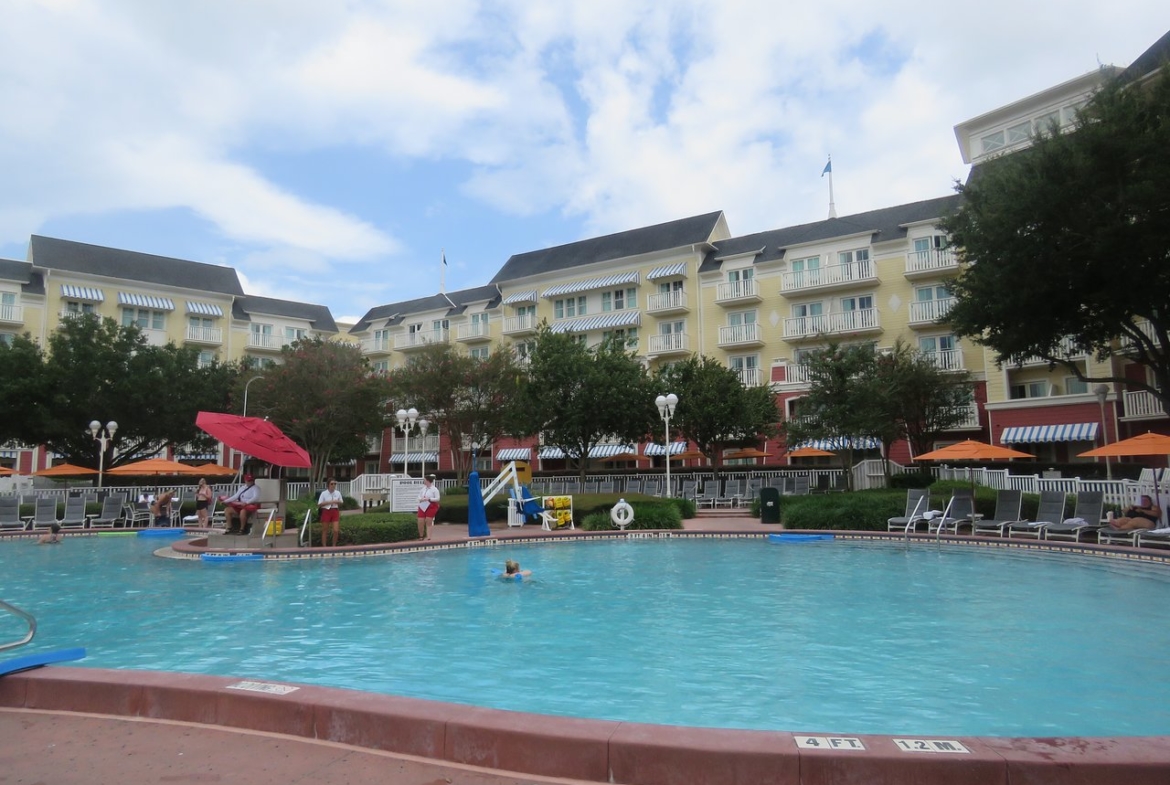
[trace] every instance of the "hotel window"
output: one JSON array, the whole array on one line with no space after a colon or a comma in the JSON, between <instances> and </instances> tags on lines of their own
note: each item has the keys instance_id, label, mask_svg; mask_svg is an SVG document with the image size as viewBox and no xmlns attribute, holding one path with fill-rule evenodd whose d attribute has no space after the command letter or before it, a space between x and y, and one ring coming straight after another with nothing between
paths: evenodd
<instances>
[{"instance_id":1,"label":"hotel window","mask_svg":"<svg viewBox=\"0 0 1170 785\"><path fill-rule=\"evenodd\" d=\"M854 311L869 310L873 308L873 295L864 295L866 296L848 297L840 299L840 307L842 311Z\"/></svg>"},{"instance_id":2,"label":"hotel window","mask_svg":"<svg viewBox=\"0 0 1170 785\"><path fill-rule=\"evenodd\" d=\"M859 249L855 250L840 252L838 255L838 261L839 265L852 268L853 272L859 269L864 269L870 259L870 254L869 249Z\"/></svg>"},{"instance_id":3,"label":"hotel window","mask_svg":"<svg viewBox=\"0 0 1170 785\"><path fill-rule=\"evenodd\" d=\"M742 268L744 269L728 270L728 282L735 283L741 281L751 281L754 277L754 268Z\"/></svg>"},{"instance_id":4,"label":"hotel window","mask_svg":"<svg viewBox=\"0 0 1170 785\"><path fill-rule=\"evenodd\" d=\"M15 336L15 334L9 333L0 333L0 345L11 346Z\"/></svg>"},{"instance_id":5,"label":"hotel window","mask_svg":"<svg viewBox=\"0 0 1170 785\"><path fill-rule=\"evenodd\" d=\"M947 286L943 285L931 286L916 288L916 300L919 302L924 302L946 300L951 298L951 294Z\"/></svg>"},{"instance_id":6,"label":"hotel window","mask_svg":"<svg viewBox=\"0 0 1170 785\"><path fill-rule=\"evenodd\" d=\"M65 310L71 314L86 314L95 313L95 304L91 302L65 301Z\"/></svg>"},{"instance_id":7,"label":"hotel window","mask_svg":"<svg viewBox=\"0 0 1170 785\"><path fill-rule=\"evenodd\" d=\"M736 327L755 324L757 320L757 311L754 310L739 312L732 312L728 314L728 326Z\"/></svg>"},{"instance_id":8,"label":"hotel window","mask_svg":"<svg viewBox=\"0 0 1170 785\"><path fill-rule=\"evenodd\" d=\"M603 312L637 308L637 292L636 288L626 288L602 293L602 304L601 308Z\"/></svg>"},{"instance_id":9,"label":"hotel window","mask_svg":"<svg viewBox=\"0 0 1170 785\"><path fill-rule=\"evenodd\" d=\"M473 329L478 328L478 333L483 334L488 331L489 315L486 311L480 313L472 314L470 319Z\"/></svg>"},{"instance_id":10,"label":"hotel window","mask_svg":"<svg viewBox=\"0 0 1170 785\"><path fill-rule=\"evenodd\" d=\"M638 344L638 329L634 327L623 329L618 329L611 331L607 331L603 333L603 340L613 340L619 342L623 342L627 349L637 350Z\"/></svg>"},{"instance_id":11,"label":"hotel window","mask_svg":"<svg viewBox=\"0 0 1170 785\"><path fill-rule=\"evenodd\" d=\"M750 355L734 356L729 358L729 367L738 374L741 383L752 387L758 383L759 356L754 354Z\"/></svg>"},{"instance_id":12,"label":"hotel window","mask_svg":"<svg viewBox=\"0 0 1170 785\"><path fill-rule=\"evenodd\" d=\"M1041 398L1049 396L1049 383L1046 381L1037 381L1028 383L1011 385L1009 388L1009 394L1011 399L1020 399Z\"/></svg>"},{"instance_id":13,"label":"hotel window","mask_svg":"<svg viewBox=\"0 0 1170 785\"><path fill-rule=\"evenodd\" d=\"M1030 122L1025 121L1021 123L1008 127L1006 131L1006 143L1010 145L1028 141L1032 127Z\"/></svg>"},{"instance_id":14,"label":"hotel window","mask_svg":"<svg viewBox=\"0 0 1170 785\"><path fill-rule=\"evenodd\" d=\"M209 350L204 350L199 352L198 359L198 368L206 368L212 366L217 360L216 352Z\"/></svg>"},{"instance_id":15,"label":"hotel window","mask_svg":"<svg viewBox=\"0 0 1170 785\"><path fill-rule=\"evenodd\" d=\"M255 336L271 337L273 331L273 327L271 324L253 323L250 326L251 333Z\"/></svg>"},{"instance_id":16,"label":"hotel window","mask_svg":"<svg viewBox=\"0 0 1170 785\"><path fill-rule=\"evenodd\" d=\"M307 336L308 331L304 328L284 327L284 335L286 343L302 340Z\"/></svg>"},{"instance_id":17,"label":"hotel window","mask_svg":"<svg viewBox=\"0 0 1170 785\"><path fill-rule=\"evenodd\" d=\"M382 329L374 331L374 340L376 345L381 346L388 344L391 339L391 330L387 329Z\"/></svg>"},{"instance_id":18,"label":"hotel window","mask_svg":"<svg viewBox=\"0 0 1170 785\"><path fill-rule=\"evenodd\" d=\"M445 319L432 320L432 333L438 334L449 329L449 320Z\"/></svg>"},{"instance_id":19,"label":"hotel window","mask_svg":"<svg viewBox=\"0 0 1170 785\"><path fill-rule=\"evenodd\" d=\"M795 286L799 287L804 286L812 286L818 284L820 279L819 274L821 264L819 255L805 258L793 260L790 265L790 270L793 274L793 279Z\"/></svg>"},{"instance_id":20,"label":"hotel window","mask_svg":"<svg viewBox=\"0 0 1170 785\"><path fill-rule=\"evenodd\" d=\"M521 360L526 360L530 358L535 347L534 342L521 342L513 345L513 350L517 358Z\"/></svg>"},{"instance_id":21,"label":"hotel window","mask_svg":"<svg viewBox=\"0 0 1170 785\"><path fill-rule=\"evenodd\" d=\"M938 352L946 352L955 350L957 347L957 338L953 335L941 335L937 336L923 336L919 338L919 350L925 354L934 354Z\"/></svg>"},{"instance_id":22,"label":"hotel window","mask_svg":"<svg viewBox=\"0 0 1170 785\"><path fill-rule=\"evenodd\" d=\"M1072 395L1088 394L1089 390L1088 383L1084 380L1072 376L1065 377L1064 384L1065 394Z\"/></svg>"},{"instance_id":23,"label":"hotel window","mask_svg":"<svg viewBox=\"0 0 1170 785\"><path fill-rule=\"evenodd\" d=\"M1034 129L1037 134L1051 135L1051 128L1054 123L1059 127L1060 121L1060 115L1058 111L1053 111L1037 117L1034 122Z\"/></svg>"},{"instance_id":24,"label":"hotel window","mask_svg":"<svg viewBox=\"0 0 1170 785\"><path fill-rule=\"evenodd\" d=\"M569 318L586 315L586 296L581 296L576 298L571 298L559 299L554 302L554 319L560 319Z\"/></svg>"},{"instance_id":25,"label":"hotel window","mask_svg":"<svg viewBox=\"0 0 1170 785\"><path fill-rule=\"evenodd\" d=\"M658 292L661 294L668 294L683 290L685 281L682 279L666 282L660 282L658 285Z\"/></svg>"},{"instance_id":26,"label":"hotel window","mask_svg":"<svg viewBox=\"0 0 1170 785\"><path fill-rule=\"evenodd\" d=\"M141 329L166 330L166 311L156 311L144 308L122 307L122 326L136 325Z\"/></svg>"},{"instance_id":27,"label":"hotel window","mask_svg":"<svg viewBox=\"0 0 1170 785\"><path fill-rule=\"evenodd\" d=\"M380 360L371 364L372 370L377 374L386 374L390 371L389 360Z\"/></svg>"},{"instance_id":28,"label":"hotel window","mask_svg":"<svg viewBox=\"0 0 1170 785\"><path fill-rule=\"evenodd\" d=\"M469 354L472 358L480 360L487 360L490 353L490 347L474 347L469 350Z\"/></svg>"},{"instance_id":29,"label":"hotel window","mask_svg":"<svg viewBox=\"0 0 1170 785\"><path fill-rule=\"evenodd\" d=\"M210 318L194 316L188 316L188 326L196 330L209 330L214 329L215 324L213 320Z\"/></svg>"},{"instance_id":30,"label":"hotel window","mask_svg":"<svg viewBox=\"0 0 1170 785\"><path fill-rule=\"evenodd\" d=\"M1001 130L981 137L981 146L983 155L1003 148L1005 144L1005 132Z\"/></svg>"},{"instance_id":31,"label":"hotel window","mask_svg":"<svg viewBox=\"0 0 1170 785\"><path fill-rule=\"evenodd\" d=\"M660 322L659 327L660 330L659 335L668 335L675 334L680 335L685 332L685 321L681 320L671 322Z\"/></svg>"}]
</instances>

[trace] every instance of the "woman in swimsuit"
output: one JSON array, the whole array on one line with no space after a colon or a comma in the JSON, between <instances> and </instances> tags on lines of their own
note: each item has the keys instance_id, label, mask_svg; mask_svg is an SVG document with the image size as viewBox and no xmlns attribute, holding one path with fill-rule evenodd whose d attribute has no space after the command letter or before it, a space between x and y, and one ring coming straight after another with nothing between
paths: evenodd
<instances>
[{"instance_id":1,"label":"woman in swimsuit","mask_svg":"<svg viewBox=\"0 0 1170 785\"><path fill-rule=\"evenodd\" d=\"M1121 530L1150 529L1155 528L1160 524L1162 511L1151 499L1148 495L1142 495L1137 505L1132 506L1125 510L1122 517L1113 520L1112 527Z\"/></svg>"}]
</instances>

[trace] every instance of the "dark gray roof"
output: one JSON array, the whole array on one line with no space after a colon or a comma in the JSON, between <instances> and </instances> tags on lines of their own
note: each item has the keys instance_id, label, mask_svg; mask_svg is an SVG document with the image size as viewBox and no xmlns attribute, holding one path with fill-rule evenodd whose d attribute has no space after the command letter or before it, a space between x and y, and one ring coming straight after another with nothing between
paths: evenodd
<instances>
[{"instance_id":1,"label":"dark gray roof","mask_svg":"<svg viewBox=\"0 0 1170 785\"><path fill-rule=\"evenodd\" d=\"M200 290L238 296L243 293L236 271L228 267L184 260L33 235L30 240L29 259L36 267L73 272L182 288Z\"/></svg>"},{"instance_id":2,"label":"dark gray roof","mask_svg":"<svg viewBox=\"0 0 1170 785\"><path fill-rule=\"evenodd\" d=\"M1121 74L1120 79L1127 81L1141 78L1156 70L1170 58L1170 30L1144 52Z\"/></svg>"},{"instance_id":3,"label":"dark gray roof","mask_svg":"<svg viewBox=\"0 0 1170 785\"><path fill-rule=\"evenodd\" d=\"M723 213L714 212L595 238L591 238L551 248L511 256L490 283L496 283L564 270L575 267L663 250L708 243Z\"/></svg>"},{"instance_id":4,"label":"dark gray roof","mask_svg":"<svg viewBox=\"0 0 1170 785\"><path fill-rule=\"evenodd\" d=\"M402 322L405 315L435 311L446 308L446 316L461 315L469 305L480 302L486 302L486 307L492 308L498 305L501 297L497 286L489 284L482 286L395 303L377 306L371 309L350 329L349 333L358 333L368 329L373 322L397 315L398 319L390 323L390 327Z\"/></svg>"},{"instance_id":5,"label":"dark gray roof","mask_svg":"<svg viewBox=\"0 0 1170 785\"><path fill-rule=\"evenodd\" d=\"M823 221L778 229L717 241L714 250L707 254L699 271L704 272L720 269L722 257L764 250L755 257L755 264L784 258L786 247L865 233L872 233L872 240L877 242L905 238L907 231L904 225L944 216L958 207L960 197L955 195L911 203Z\"/></svg>"},{"instance_id":6,"label":"dark gray roof","mask_svg":"<svg viewBox=\"0 0 1170 785\"><path fill-rule=\"evenodd\" d=\"M338 329L330 310L325 306L249 295L243 297L239 304L242 311L247 314L262 314L307 320L315 331L337 333ZM233 306L233 316L236 311Z\"/></svg>"},{"instance_id":7,"label":"dark gray roof","mask_svg":"<svg viewBox=\"0 0 1170 785\"><path fill-rule=\"evenodd\" d=\"M44 279L42 274L33 270L31 262L5 259L0 259L0 280L5 280L20 283L23 294L44 295L45 291Z\"/></svg>"}]
</instances>

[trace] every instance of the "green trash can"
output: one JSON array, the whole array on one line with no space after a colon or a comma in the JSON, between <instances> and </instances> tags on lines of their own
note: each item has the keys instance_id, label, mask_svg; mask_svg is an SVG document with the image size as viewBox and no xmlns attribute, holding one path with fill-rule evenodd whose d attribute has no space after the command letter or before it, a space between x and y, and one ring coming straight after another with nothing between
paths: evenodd
<instances>
[{"instance_id":1,"label":"green trash can","mask_svg":"<svg viewBox=\"0 0 1170 785\"><path fill-rule=\"evenodd\" d=\"M768 524L779 524L781 521L780 504L780 493L779 489L772 487L762 487L759 492L760 500L760 517L761 523Z\"/></svg>"}]
</instances>

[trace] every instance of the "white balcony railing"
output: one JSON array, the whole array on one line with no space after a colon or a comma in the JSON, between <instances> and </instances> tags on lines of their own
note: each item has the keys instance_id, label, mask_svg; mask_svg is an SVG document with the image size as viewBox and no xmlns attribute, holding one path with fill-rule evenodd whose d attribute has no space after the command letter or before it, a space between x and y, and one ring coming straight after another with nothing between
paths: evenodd
<instances>
[{"instance_id":1,"label":"white balcony railing","mask_svg":"<svg viewBox=\"0 0 1170 785\"><path fill-rule=\"evenodd\" d=\"M197 327L189 325L186 329L186 340L189 342L211 344L222 344L222 328Z\"/></svg>"},{"instance_id":2,"label":"white balcony railing","mask_svg":"<svg viewBox=\"0 0 1170 785\"><path fill-rule=\"evenodd\" d=\"M954 297L924 301L915 301L910 304L909 318L910 324L929 324L936 323L947 315L957 301Z\"/></svg>"},{"instance_id":3,"label":"white balcony railing","mask_svg":"<svg viewBox=\"0 0 1170 785\"><path fill-rule=\"evenodd\" d=\"M1080 358L1087 356L1086 352L1076 346L1073 338L1069 337L1065 337L1058 345L1054 353L1056 356L1069 359ZM1022 358L1013 358L1011 364L1018 366L1023 366L1048 364L1048 360L1037 356L1031 356Z\"/></svg>"},{"instance_id":4,"label":"white balcony railing","mask_svg":"<svg viewBox=\"0 0 1170 785\"><path fill-rule=\"evenodd\" d=\"M925 273L947 271L957 268L958 261L952 249L932 249L925 251L915 251L910 253L907 258L906 269L906 274Z\"/></svg>"},{"instance_id":5,"label":"white balcony railing","mask_svg":"<svg viewBox=\"0 0 1170 785\"><path fill-rule=\"evenodd\" d=\"M810 381L810 370L809 366L801 364L790 364L786 366L786 375L785 384L808 384Z\"/></svg>"},{"instance_id":6,"label":"white balcony railing","mask_svg":"<svg viewBox=\"0 0 1170 785\"><path fill-rule=\"evenodd\" d=\"M537 324L537 318L535 314L523 314L504 318L503 332L506 334L526 333L535 331Z\"/></svg>"},{"instance_id":7,"label":"white balcony railing","mask_svg":"<svg viewBox=\"0 0 1170 785\"><path fill-rule=\"evenodd\" d=\"M977 429L981 427L979 419L978 408L974 402L964 407L963 411L964 415L963 419L957 422L946 430L968 430Z\"/></svg>"},{"instance_id":8,"label":"white balcony railing","mask_svg":"<svg viewBox=\"0 0 1170 785\"><path fill-rule=\"evenodd\" d=\"M658 355L676 353L685 353L690 351L688 334L681 333L649 335L648 350L648 355Z\"/></svg>"},{"instance_id":9,"label":"white balcony railing","mask_svg":"<svg viewBox=\"0 0 1170 785\"><path fill-rule=\"evenodd\" d=\"M846 264L836 264L814 269L794 271L783 274L781 281L781 291L788 292L855 283L876 281L875 269L871 261L864 260Z\"/></svg>"},{"instance_id":10,"label":"white balcony railing","mask_svg":"<svg viewBox=\"0 0 1170 785\"><path fill-rule=\"evenodd\" d=\"M744 280L720 283L717 288L716 303L722 303L760 299L758 285L754 278Z\"/></svg>"},{"instance_id":11,"label":"white balcony railing","mask_svg":"<svg viewBox=\"0 0 1170 785\"><path fill-rule=\"evenodd\" d=\"M12 304L0 304L0 322L13 323L23 323L23 306Z\"/></svg>"},{"instance_id":12,"label":"white balcony railing","mask_svg":"<svg viewBox=\"0 0 1170 785\"><path fill-rule=\"evenodd\" d=\"M925 356L933 363L936 368L943 371L957 371L964 370L964 361L962 351L958 349L946 350L924 352Z\"/></svg>"},{"instance_id":13,"label":"white balcony railing","mask_svg":"<svg viewBox=\"0 0 1170 785\"><path fill-rule=\"evenodd\" d=\"M735 370L741 383L746 387L751 387L760 386L763 381L763 375L760 368L739 368Z\"/></svg>"},{"instance_id":14,"label":"white balcony railing","mask_svg":"<svg viewBox=\"0 0 1170 785\"><path fill-rule=\"evenodd\" d=\"M254 333L249 333L247 347L251 349L258 349L274 351L278 351L282 348L284 344L283 340L280 336L266 333Z\"/></svg>"},{"instance_id":15,"label":"white balcony railing","mask_svg":"<svg viewBox=\"0 0 1170 785\"><path fill-rule=\"evenodd\" d=\"M401 350L420 348L432 344L443 344L449 342L449 329L444 329L403 334L394 336L394 349Z\"/></svg>"},{"instance_id":16,"label":"white balcony railing","mask_svg":"<svg viewBox=\"0 0 1170 785\"><path fill-rule=\"evenodd\" d=\"M876 308L864 309L790 318L784 320L784 338L808 337L825 334L847 333L880 329L879 315Z\"/></svg>"},{"instance_id":17,"label":"white balcony railing","mask_svg":"<svg viewBox=\"0 0 1170 785\"><path fill-rule=\"evenodd\" d=\"M1144 391L1127 391L1123 393L1123 412L1122 417L1129 419L1148 419L1166 417L1160 400L1152 392Z\"/></svg>"},{"instance_id":18,"label":"white balcony railing","mask_svg":"<svg viewBox=\"0 0 1170 785\"><path fill-rule=\"evenodd\" d=\"M389 352L393 347L389 336L384 335L379 337L364 339L361 344L363 354L380 354Z\"/></svg>"},{"instance_id":19,"label":"white balcony railing","mask_svg":"<svg viewBox=\"0 0 1170 785\"><path fill-rule=\"evenodd\" d=\"M757 323L719 327L719 338L718 342L720 346L730 346L761 343L761 332L759 323Z\"/></svg>"},{"instance_id":20,"label":"white balcony railing","mask_svg":"<svg viewBox=\"0 0 1170 785\"><path fill-rule=\"evenodd\" d=\"M59 312L59 319L63 322L69 319L76 318L85 314L82 312L65 309L61 309Z\"/></svg>"},{"instance_id":21,"label":"white balcony railing","mask_svg":"<svg viewBox=\"0 0 1170 785\"><path fill-rule=\"evenodd\" d=\"M456 340L461 341L473 341L490 339L490 330L489 325L482 322L474 322L466 324L458 325L456 329Z\"/></svg>"},{"instance_id":22,"label":"white balcony railing","mask_svg":"<svg viewBox=\"0 0 1170 785\"><path fill-rule=\"evenodd\" d=\"M652 313L658 313L688 310L688 299L685 289L649 295L647 299L647 312Z\"/></svg>"}]
</instances>

